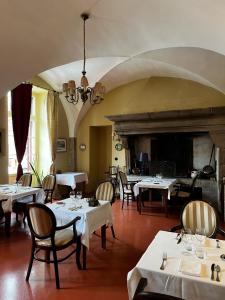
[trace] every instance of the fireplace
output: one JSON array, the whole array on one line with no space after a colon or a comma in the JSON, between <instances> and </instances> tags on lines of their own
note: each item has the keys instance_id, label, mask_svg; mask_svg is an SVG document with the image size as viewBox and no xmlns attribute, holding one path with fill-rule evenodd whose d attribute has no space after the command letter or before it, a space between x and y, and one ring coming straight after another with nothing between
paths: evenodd
<instances>
[{"instance_id":1,"label":"fireplace","mask_svg":"<svg viewBox=\"0 0 225 300\"><path fill-rule=\"evenodd\" d=\"M154 176L159 173L164 177L173 177L190 178L192 170L201 170L206 165L208 165L210 160L213 167L215 170L215 152L211 150L214 149L212 140L208 133L168 133L164 134L140 135L128 136L128 143L130 151L131 161L131 170L135 167L140 168L142 175L150 175Z\"/></svg>"},{"instance_id":2,"label":"fireplace","mask_svg":"<svg viewBox=\"0 0 225 300\"><path fill-rule=\"evenodd\" d=\"M156 138L162 134L170 136L172 134L176 135L181 133L181 136L185 141L187 148L191 148L191 143L188 145L185 135L193 135L193 157L191 160L191 154L185 153L183 159L187 156L188 164L177 166L177 161L175 162L176 166L176 175L181 176L190 172L191 167L199 169L205 164L209 163L211 148L209 145L206 156L205 151L201 149L202 145L202 140L207 139L206 144L215 144L216 154L213 164L216 164L216 179L213 185L217 186L216 193L213 197L224 214L223 178L225 177L225 107L212 107L210 108L188 110L180 110L142 113L125 115L106 116L110 121L114 122L114 128L116 133L120 136L123 141L124 146L127 150L125 154L130 153L130 156L135 155L129 147L129 140L138 135L141 136L152 136ZM165 156L165 153L151 153L145 144L143 153L149 153L148 157L151 159L151 155L157 159L171 159L171 155L169 158ZM161 141L158 142L148 143L149 147L160 148ZM210 186L211 182L205 185L206 187ZM179 162L182 158L182 155L180 155ZM129 164L129 159L127 159L127 164ZM167 143L172 144L171 140ZM168 139L172 139L172 137L168 137ZM131 168L130 164L127 168Z\"/></svg>"}]
</instances>

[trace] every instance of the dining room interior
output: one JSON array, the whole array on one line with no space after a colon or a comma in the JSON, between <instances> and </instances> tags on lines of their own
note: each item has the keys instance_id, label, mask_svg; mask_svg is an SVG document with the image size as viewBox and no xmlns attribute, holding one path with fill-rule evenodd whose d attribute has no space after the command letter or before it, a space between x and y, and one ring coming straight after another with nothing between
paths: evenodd
<instances>
[{"instance_id":1,"label":"dining room interior","mask_svg":"<svg viewBox=\"0 0 225 300\"><path fill-rule=\"evenodd\" d=\"M77 1L66 0L62 3L49 0L44 3L19 3L14 0L2 3L0 37L2 39L0 101L0 299L89 299L127 299L131 300L154 299L222 299L225 292L225 67L224 19L225 3L218 1L216 6L210 1L171 1L155 0L139 2L135 0ZM216 296L211 298L210 291ZM7 35L4 28L9 28Z\"/></svg>"}]
</instances>

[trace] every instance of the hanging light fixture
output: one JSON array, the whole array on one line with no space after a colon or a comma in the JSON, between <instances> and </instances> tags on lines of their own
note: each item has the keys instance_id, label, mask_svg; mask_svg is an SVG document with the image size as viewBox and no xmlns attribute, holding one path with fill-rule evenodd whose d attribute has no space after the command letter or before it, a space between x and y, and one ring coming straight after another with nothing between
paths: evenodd
<instances>
[{"instance_id":1,"label":"hanging light fixture","mask_svg":"<svg viewBox=\"0 0 225 300\"><path fill-rule=\"evenodd\" d=\"M103 99L105 92L105 88L100 82L96 82L95 86L94 87L90 87L86 75L86 68L85 70L86 62L86 53L85 44L86 40L85 23L88 18L89 18L89 14L84 13L80 16L83 20L83 40L84 44L83 53L83 68L80 86L76 87L75 81L73 80L68 81L68 83L64 83L63 86L63 92L65 92L65 96L66 100L70 103L77 104L80 98L84 105L88 99L92 105L100 103Z\"/></svg>"}]
</instances>

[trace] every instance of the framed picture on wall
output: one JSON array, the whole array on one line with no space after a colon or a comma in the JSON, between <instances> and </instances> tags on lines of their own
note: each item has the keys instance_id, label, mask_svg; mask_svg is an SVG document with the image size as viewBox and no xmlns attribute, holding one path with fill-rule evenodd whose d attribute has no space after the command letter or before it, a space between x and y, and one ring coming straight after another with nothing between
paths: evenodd
<instances>
[{"instance_id":1,"label":"framed picture on wall","mask_svg":"<svg viewBox=\"0 0 225 300\"><path fill-rule=\"evenodd\" d=\"M56 151L59 152L66 152L67 150L67 144L66 139L62 138L58 138L57 140Z\"/></svg>"}]
</instances>

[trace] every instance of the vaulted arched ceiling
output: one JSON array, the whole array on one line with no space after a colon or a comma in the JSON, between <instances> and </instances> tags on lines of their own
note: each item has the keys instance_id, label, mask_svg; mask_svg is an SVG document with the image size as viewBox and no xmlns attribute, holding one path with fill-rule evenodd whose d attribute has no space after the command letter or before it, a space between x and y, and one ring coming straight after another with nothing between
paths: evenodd
<instances>
[{"instance_id":1,"label":"vaulted arched ceiling","mask_svg":"<svg viewBox=\"0 0 225 300\"><path fill-rule=\"evenodd\" d=\"M89 12L91 16L86 24L87 48L87 76L91 85L100 79L109 91L118 86L139 79L154 76L165 76L182 78L196 81L225 93L225 39L224 35L225 21L225 1L221 0L169 0L122 0L66 0L62 1L46 0L35 1L21 0L2 0L0 13L1 23L0 31L1 45L0 67L1 73L0 96L20 83L38 74L55 89L60 91L63 82L74 79L79 83L81 75L83 54L82 23L80 16L81 12ZM74 127L78 113L83 114L88 110L88 105L69 108L64 100L63 102L68 118Z\"/></svg>"}]
</instances>

